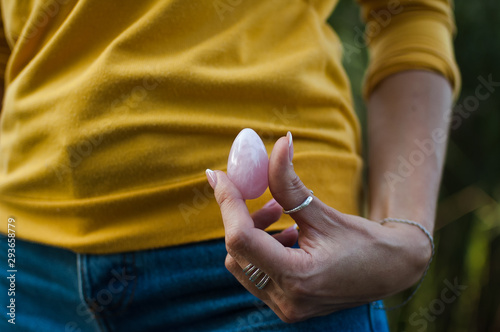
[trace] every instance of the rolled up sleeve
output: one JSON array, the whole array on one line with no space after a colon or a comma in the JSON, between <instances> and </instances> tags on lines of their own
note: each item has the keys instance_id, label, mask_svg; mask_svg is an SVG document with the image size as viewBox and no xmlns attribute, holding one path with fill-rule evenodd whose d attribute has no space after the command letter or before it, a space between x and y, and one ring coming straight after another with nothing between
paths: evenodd
<instances>
[{"instance_id":1,"label":"rolled up sleeve","mask_svg":"<svg viewBox=\"0 0 500 332\"><path fill-rule=\"evenodd\" d=\"M363 18L366 24L365 37L370 53L370 61L365 78L363 94L366 100L379 83L391 74L407 70L427 70L442 74L449 81L452 86L455 98L457 98L461 86L459 69L456 63L453 47L453 36L455 32L455 26L451 2L446 0L358 0L361 6Z\"/></svg>"}]
</instances>

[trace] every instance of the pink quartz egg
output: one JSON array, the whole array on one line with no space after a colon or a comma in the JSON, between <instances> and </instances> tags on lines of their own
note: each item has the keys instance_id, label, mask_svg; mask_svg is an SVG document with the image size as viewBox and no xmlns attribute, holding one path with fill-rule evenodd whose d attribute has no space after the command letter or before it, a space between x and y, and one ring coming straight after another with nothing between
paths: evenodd
<instances>
[{"instance_id":1,"label":"pink quartz egg","mask_svg":"<svg viewBox=\"0 0 500 332\"><path fill-rule=\"evenodd\" d=\"M269 161L266 149L258 134L253 130L249 128L244 128L237 136L232 145L228 159L227 172L229 178L234 183L241 193L244 199L253 199L262 195L265 191L268 185L268 165Z\"/></svg>"}]
</instances>

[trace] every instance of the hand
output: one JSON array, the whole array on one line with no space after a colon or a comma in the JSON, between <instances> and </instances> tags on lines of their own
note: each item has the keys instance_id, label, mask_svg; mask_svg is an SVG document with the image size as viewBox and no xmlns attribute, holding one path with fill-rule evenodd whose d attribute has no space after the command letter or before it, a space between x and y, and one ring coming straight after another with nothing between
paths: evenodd
<instances>
[{"instance_id":1,"label":"hand","mask_svg":"<svg viewBox=\"0 0 500 332\"><path fill-rule=\"evenodd\" d=\"M359 305L389 296L411 286L420 278L427 264L431 251L427 237L418 229L409 225L387 223L383 225L357 216L344 214L322 203L316 196L309 206L291 215L299 227L300 233L292 227L272 236L263 230L281 217L281 206L288 210L301 204L311 194L295 173L289 157L294 154L289 149L290 136L278 139L270 156L269 171L269 188L277 203L272 203L250 215L246 205L239 192L223 171L215 171L213 179L209 179L220 207L225 229L225 240L228 253L225 264L227 268L247 290L262 300L285 322L294 322ZM250 262L270 276L271 281L260 291L242 271ZM298 240L300 249L289 248Z\"/></svg>"}]
</instances>

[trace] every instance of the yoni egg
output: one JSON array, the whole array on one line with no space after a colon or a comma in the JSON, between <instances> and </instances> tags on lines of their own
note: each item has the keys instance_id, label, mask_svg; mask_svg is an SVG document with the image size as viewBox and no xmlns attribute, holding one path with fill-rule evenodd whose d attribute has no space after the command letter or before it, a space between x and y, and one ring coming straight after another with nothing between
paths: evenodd
<instances>
[{"instance_id":1,"label":"yoni egg","mask_svg":"<svg viewBox=\"0 0 500 332\"><path fill-rule=\"evenodd\" d=\"M269 161L266 149L258 134L253 130L249 128L245 128L238 134L233 143L229 155L227 169L227 174L230 180L234 183L241 193L244 199L253 199L262 195L265 191L268 185L268 165Z\"/></svg>"}]
</instances>

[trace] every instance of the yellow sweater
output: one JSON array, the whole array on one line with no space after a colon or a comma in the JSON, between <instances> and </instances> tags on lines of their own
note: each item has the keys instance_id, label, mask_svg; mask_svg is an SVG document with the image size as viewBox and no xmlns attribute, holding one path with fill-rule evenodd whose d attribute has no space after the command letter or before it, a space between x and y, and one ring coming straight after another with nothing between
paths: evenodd
<instances>
[{"instance_id":1,"label":"yellow sweater","mask_svg":"<svg viewBox=\"0 0 500 332\"><path fill-rule=\"evenodd\" d=\"M223 237L224 232L219 210L205 176L205 168L224 170L232 141L243 127L251 127L260 134L270 152L275 140L290 130L294 134L296 171L307 186L324 202L346 213L358 213L361 163L359 125L353 109L348 80L341 64L342 48L339 39L326 22L337 0L79 0L0 0L5 38L0 44L0 69L5 78L5 91L1 116L0 147L0 230L6 234L8 217L15 217L18 238L90 253L108 253L175 245ZM360 1L367 23L372 61L366 76L365 96L389 74L408 69L424 69L443 73L458 91L459 75L455 64L451 40L454 24L448 2L436 0L372 1ZM267 191L261 198L247 202L250 210L255 210L271 198ZM287 216L271 228L282 229L293 222Z\"/></svg>"}]
</instances>

